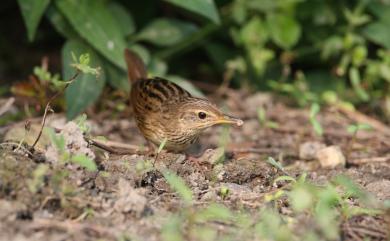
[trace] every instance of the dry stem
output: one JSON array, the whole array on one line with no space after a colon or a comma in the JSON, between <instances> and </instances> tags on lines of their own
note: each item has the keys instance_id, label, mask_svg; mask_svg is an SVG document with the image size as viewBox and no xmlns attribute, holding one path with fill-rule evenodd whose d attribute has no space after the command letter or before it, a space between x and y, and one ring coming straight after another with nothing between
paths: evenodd
<instances>
[{"instance_id":1,"label":"dry stem","mask_svg":"<svg viewBox=\"0 0 390 241\"><path fill-rule=\"evenodd\" d=\"M53 100L54 100L67 89L67 88L78 76L81 72L81 71L77 69L76 73L67 81L66 80L66 84L63 89L59 91L50 98L46 105L44 113L41 124L41 127L38 135L35 141L31 147L30 149L31 151L34 150L35 147L39 140L41 136L46 122L47 114L50 109L50 105Z\"/></svg>"}]
</instances>

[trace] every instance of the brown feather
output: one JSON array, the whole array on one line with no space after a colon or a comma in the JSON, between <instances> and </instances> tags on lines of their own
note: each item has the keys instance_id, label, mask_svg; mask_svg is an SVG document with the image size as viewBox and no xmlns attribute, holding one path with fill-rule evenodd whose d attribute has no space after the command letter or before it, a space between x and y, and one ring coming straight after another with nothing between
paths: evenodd
<instances>
[{"instance_id":1,"label":"brown feather","mask_svg":"<svg viewBox=\"0 0 390 241\"><path fill-rule=\"evenodd\" d=\"M128 49L125 49L124 55L127 66L128 72L128 76L129 80L133 83L141 79L143 79L147 78L147 73L146 68L142 60L137 54L132 51Z\"/></svg>"}]
</instances>

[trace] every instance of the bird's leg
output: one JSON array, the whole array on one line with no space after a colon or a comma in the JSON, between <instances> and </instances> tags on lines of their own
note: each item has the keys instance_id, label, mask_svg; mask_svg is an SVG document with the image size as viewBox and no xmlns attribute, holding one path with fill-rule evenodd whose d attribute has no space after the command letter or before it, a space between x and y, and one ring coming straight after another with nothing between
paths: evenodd
<instances>
[{"instance_id":1,"label":"bird's leg","mask_svg":"<svg viewBox=\"0 0 390 241\"><path fill-rule=\"evenodd\" d=\"M192 165L193 163L195 167L196 165L196 168L201 170L204 169L205 164L208 164L208 162L204 160L203 155L195 156L188 154L186 154L186 160L188 160Z\"/></svg>"}]
</instances>

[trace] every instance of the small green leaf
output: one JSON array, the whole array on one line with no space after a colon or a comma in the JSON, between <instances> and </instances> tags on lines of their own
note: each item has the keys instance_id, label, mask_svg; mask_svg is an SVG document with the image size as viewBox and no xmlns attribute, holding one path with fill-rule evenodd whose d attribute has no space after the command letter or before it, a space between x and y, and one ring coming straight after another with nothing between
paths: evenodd
<instances>
[{"instance_id":1,"label":"small green leaf","mask_svg":"<svg viewBox=\"0 0 390 241\"><path fill-rule=\"evenodd\" d=\"M261 125L264 125L266 122L266 116L265 111L263 107L259 107L257 111L257 116L259 121Z\"/></svg>"},{"instance_id":2,"label":"small green leaf","mask_svg":"<svg viewBox=\"0 0 390 241\"><path fill-rule=\"evenodd\" d=\"M64 152L65 148L65 139L63 135L61 134L56 134L53 128L49 128L45 127L45 132L48 133L49 137L51 141L55 147L60 153Z\"/></svg>"},{"instance_id":3,"label":"small green leaf","mask_svg":"<svg viewBox=\"0 0 390 241\"><path fill-rule=\"evenodd\" d=\"M56 5L80 36L84 39L100 53L118 67L124 69L125 71L126 67L123 56L123 52L126 46L125 39L119 26L117 25L115 20L104 1L98 0L85 0L81 1L69 0L55 0Z\"/></svg>"},{"instance_id":4,"label":"small green leaf","mask_svg":"<svg viewBox=\"0 0 390 241\"><path fill-rule=\"evenodd\" d=\"M364 101L368 101L370 98L368 94L363 88L361 85L360 73L359 72L357 68L353 67L351 67L349 73L349 77L356 94L360 97L360 99Z\"/></svg>"},{"instance_id":5,"label":"small green leaf","mask_svg":"<svg viewBox=\"0 0 390 241\"><path fill-rule=\"evenodd\" d=\"M87 122L87 116L84 112L83 114L78 116L74 121L82 132L85 133L89 133L91 129L90 125Z\"/></svg>"},{"instance_id":6,"label":"small green leaf","mask_svg":"<svg viewBox=\"0 0 390 241\"><path fill-rule=\"evenodd\" d=\"M157 153L160 153L164 147L167 141L167 138L164 138L162 142L161 142L157 151Z\"/></svg>"},{"instance_id":7,"label":"small green leaf","mask_svg":"<svg viewBox=\"0 0 390 241\"><path fill-rule=\"evenodd\" d=\"M317 135L322 136L323 134L323 129L320 123L314 118L310 120L312 126L314 130Z\"/></svg>"},{"instance_id":8,"label":"small green leaf","mask_svg":"<svg viewBox=\"0 0 390 241\"><path fill-rule=\"evenodd\" d=\"M372 128L372 126L368 124L363 123L361 124L356 124L350 125L347 127L347 131L352 134L353 133L354 133L360 130L371 130Z\"/></svg>"},{"instance_id":9,"label":"small green leaf","mask_svg":"<svg viewBox=\"0 0 390 241\"><path fill-rule=\"evenodd\" d=\"M343 175L339 175L334 178L334 181L345 188L345 193L346 197L352 197L363 198L363 199L367 197L367 193L364 191L355 183L348 177Z\"/></svg>"},{"instance_id":10,"label":"small green leaf","mask_svg":"<svg viewBox=\"0 0 390 241\"><path fill-rule=\"evenodd\" d=\"M205 17L213 21L214 23L219 24L220 20L218 12L214 2L214 0L197 0L193 1L173 0L165 0L165 1L197 14Z\"/></svg>"},{"instance_id":11,"label":"small green leaf","mask_svg":"<svg viewBox=\"0 0 390 241\"><path fill-rule=\"evenodd\" d=\"M173 173L169 171L164 171L163 174L168 183L173 190L177 192L184 202L185 202L188 206L191 202L192 204L193 196L191 189L188 187L187 186L182 178Z\"/></svg>"},{"instance_id":12,"label":"small green leaf","mask_svg":"<svg viewBox=\"0 0 390 241\"><path fill-rule=\"evenodd\" d=\"M265 124L266 127L269 128L273 129L277 129L279 128L279 124L277 122L271 121L267 121Z\"/></svg>"},{"instance_id":13,"label":"small green leaf","mask_svg":"<svg viewBox=\"0 0 390 241\"><path fill-rule=\"evenodd\" d=\"M347 127L347 131L350 133L355 133L358 129L356 125L350 125Z\"/></svg>"},{"instance_id":14,"label":"small green leaf","mask_svg":"<svg viewBox=\"0 0 390 241\"><path fill-rule=\"evenodd\" d=\"M291 49L298 41L301 35L301 28L298 22L291 16L284 14L270 14L267 18L267 22L271 36L273 40L277 45L286 50Z\"/></svg>"},{"instance_id":15,"label":"small green leaf","mask_svg":"<svg viewBox=\"0 0 390 241\"><path fill-rule=\"evenodd\" d=\"M158 46L171 46L177 44L188 36L192 34L197 31L197 27L191 23L181 21L173 19L161 18L162 19L157 19L148 24L148 25L137 34L136 39L139 40L144 40Z\"/></svg>"},{"instance_id":16,"label":"small green leaf","mask_svg":"<svg viewBox=\"0 0 390 241\"><path fill-rule=\"evenodd\" d=\"M18 1L26 27L27 27L28 37L29 41L33 41L36 31L37 28L42 16L50 2L50 0L18 0Z\"/></svg>"},{"instance_id":17,"label":"small green leaf","mask_svg":"<svg viewBox=\"0 0 390 241\"><path fill-rule=\"evenodd\" d=\"M314 130L317 135L322 136L323 134L323 129L320 123L316 118L317 115L320 111L320 107L318 103L312 103L310 111L310 122Z\"/></svg>"},{"instance_id":18,"label":"small green leaf","mask_svg":"<svg viewBox=\"0 0 390 241\"><path fill-rule=\"evenodd\" d=\"M358 129L361 130L372 130L373 129L371 125L364 123L360 123L362 124L358 124Z\"/></svg>"},{"instance_id":19,"label":"small green leaf","mask_svg":"<svg viewBox=\"0 0 390 241\"><path fill-rule=\"evenodd\" d=\"M81 167L85 167L88 171L96 171L97 169L96 163L92 159L88 157L84 154L77 154L79 155L72 156L71 160L72 162L77 164L81 166Z\"/></svg>"},{"instance_id":20,"label":"small green leaf","mask_svg":"<svg viewBox=\"0 0 390 241\"><path fill-rule=\"evenodd\" d=\"M98 99L105 83L106 78L104 71L97 77L90 74L83 74L79 75L77 79L66 89L65 94L65 98L67 106L67 118L72 119L80 113L86 108L92 104ZM70 79L74 74L76 72L75 68L71 66L72 60L71 52L75 52L78 56L84 53L89 53L91 60L91 65L95 67L98 66L103 66L97 54L90 48L81 42L74 40L70 41L66 42L62 50L63 70L63 78L66 80Z\"/></svg>"},{"instance_id":21,"label":"small green leaf","mask_svg":"<svg viewBox=\"0 0 390 241\"><path fill-rule=\"evenodd\" d=\"M275 179L274 180L273 182L274 184L281 181L290 181L295 183L296 181L296 179L290 176L283 175L285 176L280 176Z\"/></svg>"},{"instance_id":22,"label":"small green leaf","mask_svg":"<svg viewBox=\"0 0 390 241\"><path fill-rule=\"evenodd\" d=\"M307 173L305 172L303 173L298 177L297 182L298 183L302 184L306 182L307 177Z\"/></svg>"},{"instance_id":23,"label":"small green leaf","mask_svg":"<svg viewBox=\"0 0 390 241\"><path fill-rule=\"evenodd\" d=\"M78 61L73 52L71 52L72 54L73 64L72 62L71 66L85 74L91 74L96 76L97 78L100 74L100 67L98 67L94 68L89 66L90 58L89 54L88 53L84 54L81 54Z\"/></svg>"},{"instance_id":24,"label":"small green leaf","mask_svg":"<svg viewBox=\"0 0 390 241\"><path fill-rule=\"evenodd\" d=\"M316 116L320 111L320 105L317 103L312 103L310 111L310 118L315 118Z\"/></svg>"},{"instance_id":25,"label":"small green leaf","mask_svg":"<svg viewBox=\"0 0 390 241\"><path fill-rule=\"evenodd\" d=\"M268 163L280 170L283 171L284 169L282 165L273 158L272 157L268 157L267 162Z\"/></svg>"},{"instance_id":26,"label":"small green leaf","mask_svg":"<svg viewBox=\"0 0 390 241\"><path fill-rule=\"evenodd\" d=\"M226 196L228 196L230 192L229 188L225 187L221 187L219 193L219 194L223 200L224 199L228 197Z\"/></svg>"}]
</instances>

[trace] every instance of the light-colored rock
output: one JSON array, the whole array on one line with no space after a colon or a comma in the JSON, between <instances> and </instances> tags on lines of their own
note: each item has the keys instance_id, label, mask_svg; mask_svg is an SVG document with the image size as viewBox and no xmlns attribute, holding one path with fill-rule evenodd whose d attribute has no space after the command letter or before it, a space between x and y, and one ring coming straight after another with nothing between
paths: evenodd
<instances>
[{"instance_id":1,"label":"light-colored rock","mask_svg":"<svg viewBox=\"0 0 390 241\"><path fill-rule=\"evenodd\" d=\"M308 141L310 142L305 142L300 145L299 150L299 158L303 160L312 160L316 159L316 155L318 151L326 147L327 146L323 143L314 141Z\"/></svg>"},{"instance_id":2,"label":"light-colored rock","mask_svg":"<svg viewBox=\"0 0 390 241\"><path fill-rule=\"evenodd\" d=\"M345 156L343 154L339 146L330 146L319 150L316 154L316 156L322 167L329 168L333 168L337 166L345 166L346 162Z\"/></svg>"}]
</instances>

